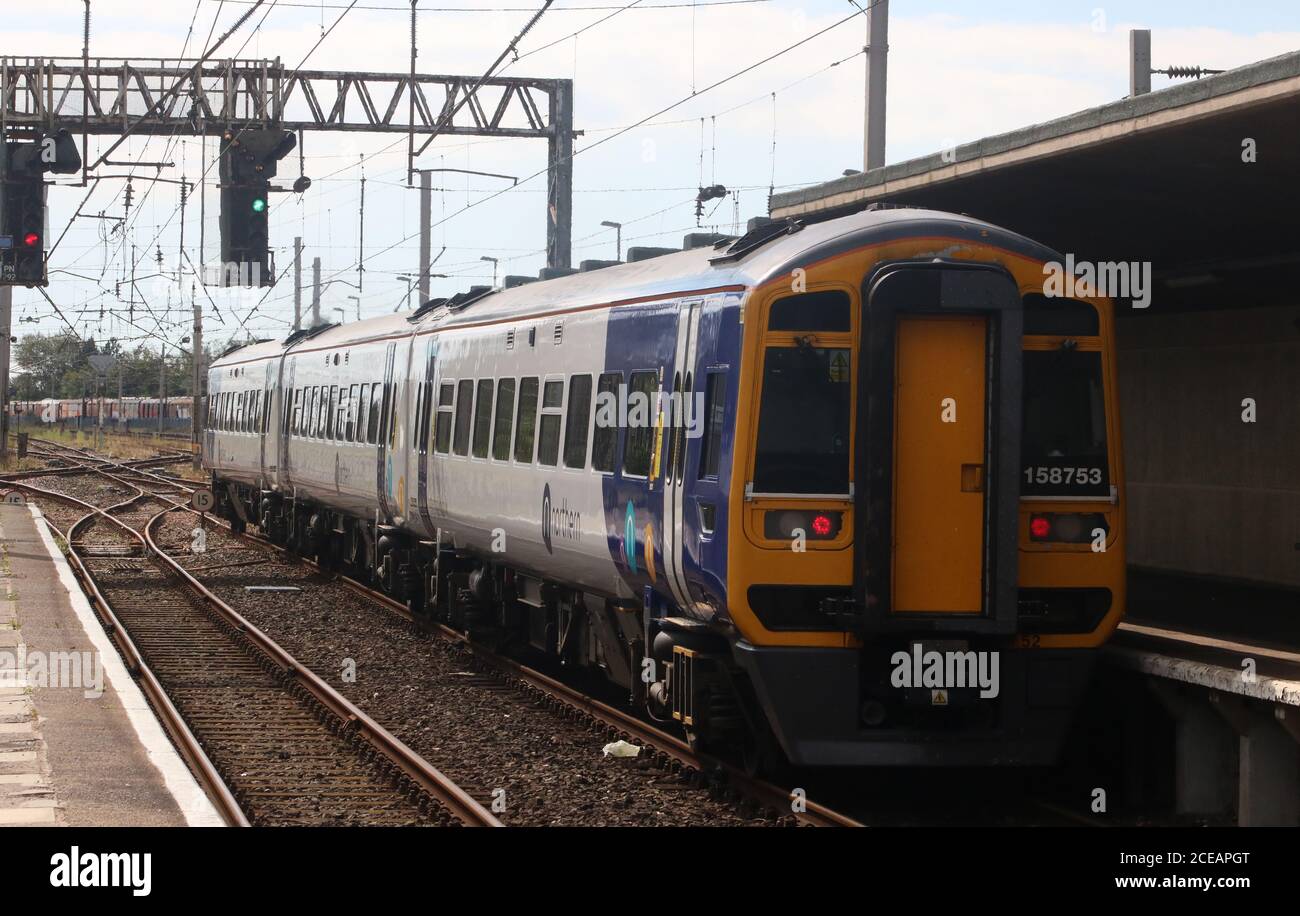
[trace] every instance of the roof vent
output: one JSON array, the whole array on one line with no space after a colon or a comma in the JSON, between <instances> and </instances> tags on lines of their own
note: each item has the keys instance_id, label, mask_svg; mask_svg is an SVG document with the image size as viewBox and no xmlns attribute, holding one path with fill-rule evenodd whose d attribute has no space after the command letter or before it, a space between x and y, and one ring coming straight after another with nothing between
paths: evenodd
<instances>
[{"instance_id":1,"label":"roof vent","mask_svg":"<svg viewBox=\"0 0 1300 916\"><path fill-rule=\"evenodd\" d=\"M494 287L486 285L473 285L469 290L455 295L446 301L446 305L453 311L459 311L495 292Z\"/></svg>"},{"instance_id":2,"label":"roof vent","mask_svg":"<svg viewBox=\"0 0 1300 916\"><path fill-rule=\"evenodd\" d=\"M544 281L569 276L578 272L575 269L566 267L546 267L539 271L538 278Z\"/></svg>"},{"instance_id":3,"label":"roof vent","mask_svg":"<svg viewBox=\"0 0 1300 916\"><path fill-rule=\"evenodd\" d=\"M718 233L690 233L685 236L683 242L683 248L687 250L715 246L722 241L732 241L734 237Z\"/></svg>"},{"instance_id":4,"label":"roof vent","mask_svg":"<svg viewBox=\"0 0 1300 916\"><path fill-rule=\"evenodd\" d=\"M417 321L439 308L447 304L448 300L445 298L435 298L426 301L422 304L406 319L411 322Z\"/></svg>"},{"instance_id":5,"label":"roof vent","mask_svg":"<svg viewBox=\"0 0 1300 916\"><path fill-rule=\"evenodd\" d=\"M563 335L563 323L557 321L554 327L553 336L553 343L558 346L562 343Z\"/></svg>"},{"instance_id":6,"label":"roof vent","mask_svg":"<svg viewBox=\"0 0 1300 916\"><path fill-rule=\"evenodd\" d=\"M524 275L508 275L504 277L503 283L504 289L510 289L531 283L538 282L538 278Z\"/></svg>"},{"instance_id":7,"label":"roof vent","mask_svg":"<svg viewBox=\"0 0 1300 916\"><path fill-rule=\"evenodd\" d=\"M516 334L515 329L511 328L506 331L505 346L507 350L513 349L515 344L515 336Z\"/></svg>"},{"instance_id":8,"label":"roof vent","mask_svg":"<svg viewBox=\"0 0 1300 916\"><path fill-rule=\"evenodd\" d=\"M655 247L635 246L627 248L627 260L629 263L642 261L673 253L678 253L680 249L661 247Z\"/></svg>"},{"instance_id":9,"label":"roof vent","mask_svg":"<svg viewBox=\"0 0 1300 916\"><path fill-rule=\"evenodd\" d=\"M284 346L289 346L303 340L310 339L331 328L339 326L338 323L327 323L308 328L301 329L290 334L284 341ZM231 349L226 352L232 352ZM239 346L245 346L245 344Z\"/></svg>"},{"instance_id":10,"label":"roof vent","mask_svg":"<svg viewBox=\"0 0 1300 916\"><path fill-rule=\"evenodd\" d=\"M724 254L711 258L709 263L717 265L740 259L751 252L776 239L802 230L804 225L803 221L788 218L781 220L775 220L755 228L726 247Z\"/></svg>"},{"instance_id":11,"label":"roof vent","mask_svg":"<svg viewBox=\"0 0 1300 916\"><path fill-rule=\"evenodd\" d=\"M579 272L589 272L617 265L623 263L619 261L592 259L580 261Z\"/></svg>"}]
</instances>

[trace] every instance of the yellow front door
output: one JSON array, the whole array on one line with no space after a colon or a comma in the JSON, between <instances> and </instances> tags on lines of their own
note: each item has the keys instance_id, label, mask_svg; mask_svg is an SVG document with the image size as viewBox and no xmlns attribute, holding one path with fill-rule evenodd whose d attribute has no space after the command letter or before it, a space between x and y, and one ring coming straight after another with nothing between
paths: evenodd
<instances>
[{"instance_id":1,"label":"yellow front door","mask_svg":"<svg viewBox=\"0 0 1300 916\"><path fill-rule=\"evenodd\" d=\"M891 609L895 613L942 613L979 614L983 609L986 392L986 319L979 317L899 317L896 333L892 593Z\"/></svg>"}]
</instances>

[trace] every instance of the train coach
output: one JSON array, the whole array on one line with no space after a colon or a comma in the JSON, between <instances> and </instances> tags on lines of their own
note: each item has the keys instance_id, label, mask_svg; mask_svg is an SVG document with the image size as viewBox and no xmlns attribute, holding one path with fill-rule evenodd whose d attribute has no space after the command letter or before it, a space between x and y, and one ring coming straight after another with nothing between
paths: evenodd
<instances>
[{"instance_id":1,"label":"train coach","mask_svg":"<svg viewBox=\"0 0 1300 916\"><path fill-rule=\"evenodd\" d=\"M238 528L255 524L274 541L375 582L392 595L489 643L545 653L601 672L653 717L679 721L691 741L760 768L781 765L987 765L1047 763L1055 757L1100 647L1124 611L1124 500L1110 301L1044 296L1045 267L1061 257L1022 236L973 219L923 210L882 209L819 223L765 222L743 236L685 250L630 249L628 263L428 302L413 313L324 327L230 351L211 365L204 451L221 511Z\"/></svg>"}]
</instances>

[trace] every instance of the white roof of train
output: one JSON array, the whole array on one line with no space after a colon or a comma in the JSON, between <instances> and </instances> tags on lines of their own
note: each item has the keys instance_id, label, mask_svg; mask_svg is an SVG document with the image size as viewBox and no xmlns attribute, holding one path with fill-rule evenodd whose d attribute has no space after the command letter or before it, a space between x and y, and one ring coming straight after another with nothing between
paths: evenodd
<instances>
[{"instance_id":1,"label":"white roof of train","mask_svg":"<svg viewBox=\"0 0 1300 916\"><path fill-rule=\"evenodd\" d=\"M673 295L734 286L748 288L761 284L776 273L797 266L801 254L856 235L865 236L882 227L906 223L942 223L973 236L994 235L1002 240L1014 239L1050 257L1051 251L1008 230L965 216L928 210L902 208L861 212L833 220L807 225L800 231L776 238L737 259L714 265L709 262L725 254L725 248L702 247L494 291L456 311L435 307L416 322L419 329L468 325L495 321L524 320L563 309ZM331 327L302 339L292 347L309 346L313 349L362 343L370 339L390 338L414 330L408 311ZM286 350L283 339L241 347L214 361L213 368L272 357Z\"/></svg>"}]
</instances>

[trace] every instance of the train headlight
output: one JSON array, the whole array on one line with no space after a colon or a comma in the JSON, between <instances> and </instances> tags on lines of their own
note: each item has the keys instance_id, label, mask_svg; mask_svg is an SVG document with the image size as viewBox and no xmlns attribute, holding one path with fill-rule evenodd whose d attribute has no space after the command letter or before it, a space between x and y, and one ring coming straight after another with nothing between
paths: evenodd
<instances>
[{"instance_id":1,"label":"train headlight","mask_svg":"<svg viewBox=\"0 0 1300 916\"><path fill-rule=\"evenodd\" d=\"M842 526L843 513L838 511L806 510L775 510L764 513L764 537L774 540L792 540L798 530L808 540L832 540L838 535Z\"/></svg>"},{"instance_id":2,"label":"train headlight","mask_svg":"<svg viewBox=\"0 0 1300 916\"><path fill-rule=\"evenodd\" d=\"M1036 542L1085 543L1092 541L1098 529L1109 535L1109 526L1104 515L1100 513L1042 513L1031 515L1028 523L1030 540Z\"/></svg>"}]
</instances>

